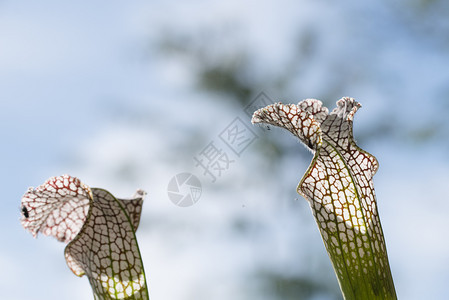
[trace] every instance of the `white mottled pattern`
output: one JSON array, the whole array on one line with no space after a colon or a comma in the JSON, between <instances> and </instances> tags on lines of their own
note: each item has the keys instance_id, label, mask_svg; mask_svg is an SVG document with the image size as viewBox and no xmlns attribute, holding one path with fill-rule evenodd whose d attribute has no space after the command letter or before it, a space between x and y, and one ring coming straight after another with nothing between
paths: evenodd
<instances>
[{"instance_id":1,"label":"white mottled pattern","mask_svg":"<svg viewBox=\"0 0 449 300\"><path fill-rule=\"evenodd\" d=\"M313 160L296 190L308 200L314 214L325 244L339 279L346 278L354 282L359 278L367 278L362 281L372 291L382 290L387 293L385 286L379 279L393 285L386 252L386 247L378 214L372 178L378 168L378 163L375 157L357 146L354 141L352 128L354 114L361 105L352 98L342 98L337 103L337 107L329 114L327 108L323 107L321 101L307 98L296 105L277 103L258 110L253 114L252 123L266 123L287 129L300 139L314 154ZM350 285L342 288L351 289Z\"/></svg>"},{"instance_id":2,"label":"white mottled pattern","mask_svg":"<svg viewBox=\"0 0 449 300\"><path fill-rule=\"evenodd\" d=\"M22 214L21 222L24 228L30 231L35 238L40 231L46 235L52 235L60 241L68 243L65 249L65 255L68 266L77 276L87 275L94 292L95 299L149 299L142 261L140 255L135 235L135 231L139 225L143 200L145 192L139 189L132 199L117 199L106 190L85 186L79 179L66 175L56 177L52 177L36 189L30 188L23 197L21 210Z\"/></svg>"}]
</instances>

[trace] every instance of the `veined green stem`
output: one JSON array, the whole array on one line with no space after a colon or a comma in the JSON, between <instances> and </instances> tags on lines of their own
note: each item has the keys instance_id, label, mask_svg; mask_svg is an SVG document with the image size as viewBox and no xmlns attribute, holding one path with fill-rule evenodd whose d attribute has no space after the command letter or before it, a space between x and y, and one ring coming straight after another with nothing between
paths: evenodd
<instances>
[{"instance_id":1,"label":"veined green stem","mask_svg":"<svg viewBox=\"0 0 449 300\"><path fill-rule=\"evenodd\" d=\"M395 291L392 276L390 270L384 239L375 201L367 201L359 190L357 180L340 155L335 155L331 160L327 161L327 173L331 173L330 165L338 171L339 183L329 184L328 196L324 195L322 202L316 201L310 202L311 207L328 253L331 260L343 294L345 299L396 299ZM298 192L306 196L308 191L303 182L311 179L313 171L320 167L315 159L298 187ZM371 196L375 199L374 190L369 187L363 190L371 190ZM324 146L319 150L328 148L335 152L332 146ZM328 174L324 179L330 182L331 178ZM371 202L370 208L364 203ZM348 184L342 187L342 181ZM338 192L334 189L338 188Z\"/></svg>"}]
</instances>

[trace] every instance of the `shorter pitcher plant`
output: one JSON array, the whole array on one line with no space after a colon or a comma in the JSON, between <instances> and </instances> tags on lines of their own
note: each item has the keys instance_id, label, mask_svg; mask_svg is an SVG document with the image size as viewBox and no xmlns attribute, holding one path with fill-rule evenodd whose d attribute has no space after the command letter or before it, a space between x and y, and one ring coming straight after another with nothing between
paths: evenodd
<instances>
[{"instance_id":1,"label":"shorter pitcher plant","mask_svg":"<svg viewBox=\"0 0 449 300\"><path fill-rule=\"evenodd\" d=\"M92 287L95 299L149 299L144 269L135 234L140 221L141 211L145 192L139 189L131 200L117 199L108 191L98 188L91 188L84 184L77 178L66 175L56 177L52 177L42 185L34 189L30 188L22 198L21 205L22 217L21 222L24 228L30 231L35 238L40 231L44 235L53 236L59 241L67 243L65 250L65 258L68 266L76 276L82 276L86 274Z\"/></svg>"},{"instance_id":2,"label":"shorter pitcher plant","mask_svg":"<svg viewBox=\"0 0 449 300\"><path fill-rule=\"evenodd\" d=\"M352 98L342 98L337 102L337 106L330 114L327 108L323 106L321 101L314 99L307 99L295 104L276 103L256 111L252 118L252 124L263 123L285 128L298 138L314 155L310 165L297 188L297 192L309 202L339 283L344 299L397 299L388 259L384 237L379 217L372 178L378 168L378 163L375 157L357 146L353 138L353 116L361 105Z\"/></svg>"}]
</instances>

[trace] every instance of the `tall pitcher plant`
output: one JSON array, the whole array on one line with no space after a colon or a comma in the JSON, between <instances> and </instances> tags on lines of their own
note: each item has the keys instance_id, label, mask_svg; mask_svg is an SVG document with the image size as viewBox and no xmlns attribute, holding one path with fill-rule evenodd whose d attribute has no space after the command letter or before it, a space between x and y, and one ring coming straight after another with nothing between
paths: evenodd
<instances>
[{"instance_id":1,"label":"tall pitcher plant","mask_svg":"<svg viewBox=\"0 0 449 300\"><path fill-rule=\"evenodd\" d=\"M296 189L309 203L313 213L345 299L397 299L388 259L385 241L379 217L372 178L378 168L378 163L375 157L357 146L353 138L353 116L361 105L352 98L342 98L337 103L337 107L330 113L320 100L306 99L296 105L277 103L257 110L252 117L252 123L264 123L285 128L301 140L314 154L311 164Z\"/></svg>"}]
</instances>

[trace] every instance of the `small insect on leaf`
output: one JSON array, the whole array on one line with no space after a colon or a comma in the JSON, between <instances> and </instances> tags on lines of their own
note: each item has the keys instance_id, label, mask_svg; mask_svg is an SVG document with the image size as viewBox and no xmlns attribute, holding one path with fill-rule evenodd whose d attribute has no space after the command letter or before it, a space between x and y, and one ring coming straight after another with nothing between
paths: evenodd
<instances>
[{"instance_id":1,"label":"small insect on leaf","mask_svg":"<svg viewBox=\"0 0 449 300\"><path fill-rule=\"evenodd\" d=\"M29 218L29 214L27 208L24 206L22 206L21 210L25 218Z\"/></svg>"}]
</instances>

